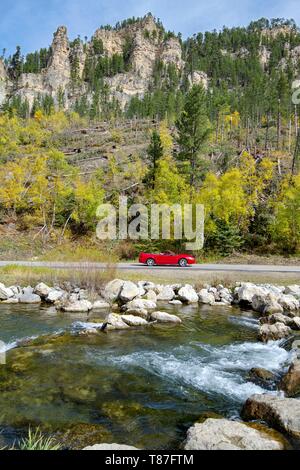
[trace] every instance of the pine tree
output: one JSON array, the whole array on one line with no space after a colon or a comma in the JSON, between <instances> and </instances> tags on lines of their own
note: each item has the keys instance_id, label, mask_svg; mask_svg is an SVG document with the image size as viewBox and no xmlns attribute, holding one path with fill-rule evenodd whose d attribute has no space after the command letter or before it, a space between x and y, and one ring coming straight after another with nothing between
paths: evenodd
<instances>
[{"instance_id":1,"label":"pine tree","mask_svg":"<svg viewBox=\"0 0 300 470\"><path fill-rule=\"evenodd\" d=\"M151 168L147 176L147 180L150 184L153 189L155 185L155 181L157 170L158 161L163 155L163 147L159 133L155 130L154 129L151 136L151 140L150 144L148 148L148 154L150 158L151 162Z\"/></svg>"},{"instance_id":2,"label":"pine tree","mask_svg":"<svg viewBox=\"0 0 300 470\"><path fill-rule=\"evenodd\" d=\"M207 114L206 96L205 91L201 85L194 85L186 96L184 107L180 116L176 123L178 134L177 141L180 148L178 159L184 163L187 168L187 172L191 187L194 187L198 177L200 160L200 153L209 136L211 128Z\"/></svg>"}]
</instances>

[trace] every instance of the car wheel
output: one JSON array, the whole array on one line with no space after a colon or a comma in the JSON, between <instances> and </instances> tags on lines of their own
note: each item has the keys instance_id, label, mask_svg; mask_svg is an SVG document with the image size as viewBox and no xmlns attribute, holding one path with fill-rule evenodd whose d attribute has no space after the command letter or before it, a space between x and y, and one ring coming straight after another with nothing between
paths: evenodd
<instances>
[{"instance_id":1,"label":"car wheel","mask_svg":"<svg viewBox=\"0 0 300 470\"><path fill-rule=\"evenodd\" d=\"M155 264L155 263L154 259L150 258L148 258L146 262L147 266L154 266Z\"/></svg>"},{"instance_id":2,"label":"car wheel","mask_svg":"<svg viewBox=\"0 0 300 470\"><path fill-rule=\"evenodd\" d=\"M186 267L187 265L187 260L183 258L179 260L179 266L182 267Z\"/></svg>"}]
</instances>

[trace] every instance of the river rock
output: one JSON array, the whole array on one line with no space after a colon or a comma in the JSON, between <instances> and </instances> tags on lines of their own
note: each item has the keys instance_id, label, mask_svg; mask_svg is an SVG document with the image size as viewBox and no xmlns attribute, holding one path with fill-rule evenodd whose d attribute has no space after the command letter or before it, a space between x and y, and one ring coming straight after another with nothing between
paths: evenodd
<instances>
[{"instance_id":1,"label":"river rock","mask_svg":"<svg viewBox=\"0 0 300 470\"><path fill-rule=\"evenodd\" d=\"M133 315L121 315L122 320L128 325L131 326L144 326L148 325L148 322L143 318Z\"/></svg>"},{"instance_id":2,"label":"river rock","mask_svg":"<svg viewBox=\"0 0 300 470\"><path fill-rule=\"evenodd\" d=\"M188 430L187 437L184 448L186 450L284 450L284 444L266 432L255 429L244 423L222 419L214 419L210 418L202 423L196 423Z\"/></svg>"},{"instance_id":3,"label":"river rock","mask_svg":"<svg viewBox=\"0 0 300 470\"><path fill-rule=\"evenodd\" d=\"M137 316L142 318L146 320L148 319L149 315L148 311L147 310L142 308L138 309L139 308L134 308L132 309L128 309L126 310L126 314L131 315Z\"/></svg>"},{"instance_id":4,"label":"river rock","mask_svg":"<svg viewBox=\"0 0 300 470\"><path fill-rule=\"evenodd\" d=\"M14 304L19 303L19 298L17 297L11 297L5 300L1 301L1 303L6 304Z\"/></svg>"},{"instance_id":5,"label":"river rock","mask_svg":"<svg viewBox=\"0 0 300 470\"><path fill-rule=\"evenodd\" d=\"M298 359L294 359L287 372L282 379L280 385L280 389L284 390L286 396L288 397L292 397L299 396L300 394L300 360Z\"/></svg>"},{"instance_id":6,"label":"river rock","mask_svg":"<svg viewBox=\"0 0 300 470\"><path fill-rule=\"evenodd\" d=\"M184 285L186 286L180 288L178 292L178 296L181 301L188 304L194 303L198 303L198 296L196 292L192 286L188 284Z\"/></svg>"},{"instance_id":7,"label":"river rock","mask_svg":"<svg viewBox=\"0 0 300 470\"><path fill-rule=\"evenodd\" d=\"M123 450L139 450L138 448L126 445L118 444L113 443L113 444L102 443L100 444L96 444L92 446L88 446L82 449L83 450L93 451L95 450L99 451L108 450L118 450L116 451Z\"/></svg>"},{"instance_id":8,"label":"river rock","mask_svg":"<svg viewBox=\"0 0 300 470\"><path fill-rule=\"evenodd\" d=\"M277 300L278 298L272 293L268 293L267 295L263 294L255 294L252 299L252 309L264 315L269 315L275 313L283 313L283 307L279 304Z\"/></svg>"},{"instance_id":9,"label":"river rock","mask_svg":"<svg viewBox=\"0 0 300 470\"><path fill-rule=\"evenodd\" d=\"M290 295L281 295L278 299L278 303L282 306L284 311L287 312L293 312L299 310L299 308L300 302L293 295L289 294Z\"/></svg>"},{"instance_id":10,"label":"river rock","mask_svg":"<svg viewBox=\"0 0 300 470\"><path fill-rule=\"evenodd\" d=\"M54 303L63 299L67 294L65 291L56 289L51 289L48 295L45 300L49 303Z\"/></svg>"},{"instance_id":11,"label":"river rock","mask_svg":"<svg viewBox=\"0 0 300 470\"><path fill-rule=\"evenodd\" d=\"M22 294L19 295L19 302L23 304L36 304L41 303L41 297L38 295L33 293L33 289L30 287L26 287L28 288L24 288Z\"/></svg>"},{"instance_id":12,"label":"river rock","mask_svg":"<svg viewBox=\"0 0 300 470\"><path fill-rule=\"evenodd\" d=\"M65 312L89 312L92 308L93 307L92 303L87 300L82 300L72 301L68 300L63 304L60 307L61 310Z\"/></svg>"},{"instance_id":13,"label":"river rock","mask_svg":"<svg viewBox=\"0 0 300 470\"><path fill-rule=\"evenodd\" d=\"M140 295L144 295L145 293L144 289L140 287L137 286L137 285L130 281L125 281L122 287L119 295L119 299L123 302L128 302L132 300L136 297Z\"/></svg>"},{"instance_id":14,"label":"river rock","mask_svg":"<svg viewBox=\"0 0 300 470\"><path fill-rule=\"evenodd\" d=\"M290 285L286 287L284 291L284 294L290 294L300 300L300 285Z\"/></svg>"},{"instance_id":15,"label":"river rock","mask_svg":"<svg viewBox=\"0 0 300 470\"><path fill-rule=\"evenodd\" d=\"M294 321L293 318L288 317L288 316L281 313L276 313L265 317L261 317L260 319L260 323L265 324L274 324L278 322L288 326L291 327L294 325Z\"/></svg>"},{"instance_id":16,"label":"river rock","mask_svg":"<svg viewBox=\"0 0 300 470\"><path fill-rule=\"evenodd\" d=\"M297 316L293 318L293 324L291 326L292 329L296 330L300 330L300 317L298 316Z\"/></svg>"},{"instance_id":17,"label":"river rock","mask_svg":"<svg viewBox=\"0 0 300 470\"><path fill-rule=\"evenodd\" d=\"M260 327L258 337L260 341L266 342L270 340L276 341L287 337L291 334L291 328L287 326L282 323L277 322L277 323L271 325L269 324L264 324Z\"/></svg>"},{"instance_id":18,"label":"river rock","mask_svg":"<svg viewBox=\"0 0 300 470\"><path fill-rule=\"evenodd\" d=\"M145 295L145 299L148 300L155 302L156 302L157 298L157 295L153 289L149 289L146 293Z\"/></svg>"},{"instance_id":19,"label":"river rock","mask_svg":"<svg viewBox=\"0 0 300 470\"><path fill-rule=\"evenodd\" d=\"M115 280L110 281L105 287L102 292L102 295L104 299L111 303L112 303L118 300L120 293L125 281L119 279L115 279Z\"/></svg>"},{"instance_id":20,"label":"river rock","mask_svg":"<svg viewBox=\"0 0 300 470\"><path fill-rule=\"evenodd\" d=\"M215 303L215 297L213 293L208 291L209 290L202 288L198 294L198 298L200 303L205 304L214 305Z\"/></svg>"},{"instance_id":21,"label":"river rock","mask_svg":"<svg viewBox=\"0 0 300 470\"><path fill-rule=\"evenodd\" d=\"M136 309L137 310L141 309L152 310L156 308L156 302L152 300L144 299L135 299L125 304L124 307L127 310L131 309L130 310L132 311Z\"/></svg>"},{"instance_id":22,"label":"river rock","mask_svg":"<svg viewBox=\"0 0 300 470\"><path fill-rule=\"evenodd\" d=\"M163 286L159 293L157 297L157 301L169 301L174 299L175 295L175 293L173 289L169 286Z\"/></svg>"},{"instance_id":23,"label":"river rock","mask_svg":"<svg viewBox=\"0 0 300 470\"><path fill-rule=\"evenodd\" d=\"M275 374L270 371L263 368L252 368L249 373L249 380L258 385L264 387L269 385L273 383L275 379Z\"/></svg>"},{"instance_id":24,"label":"river rock","mask_svg":"<svg viewBox=\"0 0 300 470\"><path fill-rule=\"evenodd\" d=\"M38 295L42 298L44 299L48 296L52 289L53 288L51 288L45 284L46 283L40 282L34 289L34 293Z\"/></svg>"},{"instance_id":25,"label":"river rock","mask_svg":"<svg viewBox=\"0 0 300 470\"><path fill-rule=\"evenodd\" d=\"M95 310L99 310L103 309L110 308L110 304L109 303L105 301L100 299L101 300L96 300L93 304L93 309Z\"/></svg>"},{"instance_id":26,"label":"river rock","mask_svg":"<svg viewBox=\"0 0 300 470\"><path fill-rule=\"evenodd\" d=\"M121 315L115 313L111 313L107 316L106 321L107 325L108 323L108 329L119 329L117 330L128 329L129 327L129 325L123 321Z\"/></svg>"},{"instance_id":27,"label":"river rock","mask_svg":"<svg viewBox=\"0 0 300 470\"><path fill-rule=\"evenodd\" d=\"M264 296L268 294L268 290L266 288L250 283L246 282L248 283L241 283L241 286L236 288L235 291L235 296L237 300L238 303L246 304L247 305L251 305L252 303L253 297L256 295L260 295Z\"/></svg>"},{"instance_id":28,"label":"river rock","mask_svg":"<svg viewBox=\"0 0 300 470\"><path fill-rule=\"evenodd\" d=\"M284 398L268 394L259 394L249 397L244 406L242 412L243 419L248 420L262 420L275 429L286 433L293 438L300 439L300 400L293 398Z\"/></svg>"},{"instance_id":29,"label":"river rock","mask_svg":"<svg viewBox=\"0 0 300 470\"><path fill-rule=\"evenodd\" d=\"M182 302L180 300L176 299L169 301L168 303L172 305L182 305Z\"/></svg>"},{"instance_id":30,"label":"river rock","mask_svg":"<svg viewBox=\"0 0 300 470\"><path fill-rule=\"evenodd\" d=\"M233 296L231 292L228 288L224 288L223 286L218 286L217 288L219 297L221 302L226 302L224 303L230 304L234 301Z\"/></svg>"},{"instance_id":31,"label":"river rock","mask_svg":"<svg viewBox=\"0 0 300 470\"><path fill-rule=\"evenodd\" d=\"M159 323L178 323L176 324L182 323L182 320L180 318L175 315L170 314L165 312L157 311L152 313L151 314L151 320L156 321Z\"/></svg>"},{"instance_id":32,"label":"river rock","mask_svg":"<svg viewBox=\"0 0 300 470\"><path fill-rule=\"evenodd\" d=\"M10 288L6 288L4 284L0 283L0 301L9 299L9 298L14 296L14 293L12 289Z\"/></svg>"}]
</instances>

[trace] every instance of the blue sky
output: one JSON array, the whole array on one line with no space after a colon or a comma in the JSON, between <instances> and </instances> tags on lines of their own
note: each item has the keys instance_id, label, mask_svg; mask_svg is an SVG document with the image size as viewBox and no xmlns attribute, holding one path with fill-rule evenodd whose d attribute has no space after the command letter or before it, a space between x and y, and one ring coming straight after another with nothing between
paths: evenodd
<instances>
[{"instance_id":1,"label":"blue sky","mask_svg":"<svg viewBox=\"0 0 300 470\"><path fill-rule=\"evenodd\" d=\"M48 46L51 42L53 33L59 25L67 25L70 39L78 35L90 37L101 24L114 24L118 21L133 16L142 16L150 11L162 20L166 28L178 32L182 32L185 37L196 32L214 29L220 29L224 25L228 26L247 25L251 20L263 17L279 17L294 18L300 25L300 9L299 0L178 0L45 0L1 0L0 33L0 55L4 47L11 54L17 44L21 46L23 53L42 47Z\"/></svg>"}]
</instances>

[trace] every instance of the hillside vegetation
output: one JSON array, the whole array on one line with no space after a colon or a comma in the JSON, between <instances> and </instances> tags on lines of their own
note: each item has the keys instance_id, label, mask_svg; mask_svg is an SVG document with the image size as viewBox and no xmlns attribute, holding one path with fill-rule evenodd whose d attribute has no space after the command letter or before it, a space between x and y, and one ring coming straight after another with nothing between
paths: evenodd
<instances>
[{"instance_id":1,"label":"hillside vegetation","mask_svg":"<svg viewBox=\"0 0 300 470\"><path fill-rule=\"evenodd\" d=\"M78 39L69 45L68 55L73 59L68 85L73 87L61 91L60 97L56 94L41 93L29 102L30 85L26 90L18 88L25 75L29 82L34 74L44 80L48 69L55 66L53 49L40 51L23 58L19 48L14 56L5 60L5 83L12 87L2 104L0 119L0 225L2 244L0 256L8 258L20 249L20 256L44 256L48 252L73 258L79 253L89 259L134 258L140 249L184 249L183 241L119 241L101 242L96 240L96 208L103 202L118 203L119 195L127 195L130 203L203 203L205 207L205 254L211 256L225 256L237 251L271 254L298 255L300 246L300 220L299 129L298 106L292 103L293 81L298 77L300 58L300 35L294 22L281 20L261 20L243 28L224 29L220 32L201 33L184 41L181 37L165 31L161 23L148 16L143 19L130 20L113 28L103 27L90 41ZM140 78L146 88L142 94L136 93L124 101L127 90L115 89L112 77L130 81L131 74L138 77L136 40L155 45L155 59L148 76ZM122 53L106 53L107 35L117 44L121 40ZM53 43L60 55L66 38L62 29ZM85 61L78 63L77 49L84 51ZM180 62L172 61L180 43ZM165 60L172 44L171 60Z\"/></svg>"}]
</instances>

